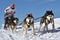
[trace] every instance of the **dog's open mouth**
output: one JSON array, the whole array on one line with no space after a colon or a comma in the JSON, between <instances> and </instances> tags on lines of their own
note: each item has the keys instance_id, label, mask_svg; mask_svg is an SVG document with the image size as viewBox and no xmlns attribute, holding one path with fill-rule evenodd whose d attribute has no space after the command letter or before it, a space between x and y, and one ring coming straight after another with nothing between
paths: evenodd
<instances>
[{"instance_id":1,"label":"dog's open mouth","mask_svg":"<svg viewBox=\"0 0 60 40\"><path fill-rule=\"evenodd\" d=\"M30 25L28 25L28 28L30 28Z\"/></svg>"}]
</instances>

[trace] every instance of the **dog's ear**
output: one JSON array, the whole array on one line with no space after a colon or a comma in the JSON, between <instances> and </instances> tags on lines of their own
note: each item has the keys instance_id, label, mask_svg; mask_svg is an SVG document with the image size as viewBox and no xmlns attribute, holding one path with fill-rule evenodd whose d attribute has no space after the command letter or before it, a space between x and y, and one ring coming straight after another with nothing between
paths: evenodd
<instances>
[{"instance_id":1,"label":"dog's ear","mask_svg":"<svg viewBox=\"0 0 60 40\"><path fill-rule=\"evenodd\" d=\"M52 10L49 12L53 13Z\"/></svg>"},{"instance_id":2,"label":"dog's ear","mask_svg":"<svg viewBox=\"0 0 60 40\"><path fill-rule=\"evenodd\" d=\"M52 10L51 11L52 13Z\"/></svg>"},{"instance_id":3,"label":"dog's ear","mask_svg":"<svg viewBox=\"0 0 60 40\"><path fill-rule=\"evenodd\" d=\"M54 17L54 14L52 10L51 11L51 12Z\"/></svg>"},{"instance_id":4,"label":"dog's ear","mask_svg":"<svg viewBox=\"0 0 60 40\"><path fill-rule=\"evenodd\" d=\"M25 15L28 16L28 14Z\"/></svg>"},{"instance_id":5,"label":"dog's ear","mask_svg":"<svg viewBox=\"0 0 60 40\"><path fill-rule=\"evenodd\" d=\"M26 16L32 16L32 13L28 13L30 14L26 14Z\"/></svg>"},{"instance_id":6,"label":"dog's ear","mask_svg":"<svg viewBox=\"0 0 60 40\"><path fill-rule=\"evenodd\" d=\"M30 13L30 16L32 16L32 13Z\"/></svg>"},{"instance_id":7,"label":"dog's ear","mask_svg":"<svg viewBox=\"0 0 60 40\"><path fill-rule=\"evenodd\" d=\"M29 14L32 15L32 13Z\"/></svg>"}]
</instances>

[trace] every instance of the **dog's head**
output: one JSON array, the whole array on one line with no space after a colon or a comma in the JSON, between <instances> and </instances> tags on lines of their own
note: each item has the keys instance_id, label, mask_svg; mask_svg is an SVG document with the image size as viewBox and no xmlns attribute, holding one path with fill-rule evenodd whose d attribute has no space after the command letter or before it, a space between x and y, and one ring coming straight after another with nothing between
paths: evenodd
<instances>
[{"instance_id":1,"label":"dog's head","mask_svg":"<svg viewBox=\"0 0 60 40\"><path fill-rule=\"evenodd\" d=\"M46 15L46 17L49 21L54 18L54 15L52 11L46 11L45 17Z\"/></svg>"},{"instance_id":2,"label":"dog's head","mask_svg":"<svg viewBox=\"0 0 60 40\"><path fill-rule=\"evenodd\" d=\"M33 14L27 14L26 21L27 24L29 25L33 23L34 19L32 15Z\"/></svg>"},{"instance_id":3,"label":"dog's head","mask_svg":"<svg viewBox=\"0 0 60 40\"><path fill-rule=\"evenodd\" d=\"M14 24L18 24L18 18L14 18L14 21L13 19Z\"/></svg>"},{"instance_id":4,"label":"dog's head","mask_svg":"<svg viewBox=\"0 0 60 40\"><path fill-rule=\"evenodd\" d=\"M46 11L45 15L49 16L47 15L53 15L54 16L53 12L51 11Z\"/></svg>"}]
</instances>

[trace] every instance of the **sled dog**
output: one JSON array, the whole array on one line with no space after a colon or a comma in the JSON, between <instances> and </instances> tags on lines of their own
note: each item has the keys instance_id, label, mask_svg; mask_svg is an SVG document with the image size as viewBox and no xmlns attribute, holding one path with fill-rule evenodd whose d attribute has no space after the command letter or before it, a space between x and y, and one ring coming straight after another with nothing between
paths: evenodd
<instances>
[{"instance_id":1,"label":"sled dog","mask_svg":"<svg viewBox=\"0 0 60 40\"><path fill-rule=\"evenodd\" d=\"M22 27L24 34L27 34L28 28L31 28L32 30L32 34L36 34L34 32L34 16L33 18L32 14L27 14L26 18L24 19L22 23ZM25 32L24 33L24 31L25 31Z\"/></svg>"}]
</instances>

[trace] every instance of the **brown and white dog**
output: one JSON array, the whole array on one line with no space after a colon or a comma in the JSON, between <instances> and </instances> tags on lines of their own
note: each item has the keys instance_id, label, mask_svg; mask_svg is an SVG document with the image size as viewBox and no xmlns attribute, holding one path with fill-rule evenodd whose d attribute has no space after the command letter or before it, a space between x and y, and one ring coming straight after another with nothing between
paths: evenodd
<instances>
[{"instance_id":1,"label":"brown and white dog","mask_svg":"<svg viewBox=\"0 0 60 40\"><path fill-rule=\"evenodd\" d=\"M43 16L42 17L40 23L40 27L41 29L42 24L45 23L46 30L48 33L48 24L51 23L52 25L53 30L55 28L54 25L54 15L52 11L46 11L45 15ZM39 32L40 30L39 28Z\"/></svg>"},{"instance_id":2,"label":"brown and white dog","mask_svg":"<svg viewBox=\"0 0 60 40\"><path fill-rule=\"evenodd\" d=\"M32 34L36 34L34 32L34 16L33 18L32 14L27 14L27 17L23 20L22 25L22 27L24 34L27 34L28 27L29 28L33 29L32 30ZM25 31L25 32L24 33L24 31Z\"/></svg>"}]
</instances>

